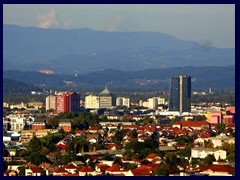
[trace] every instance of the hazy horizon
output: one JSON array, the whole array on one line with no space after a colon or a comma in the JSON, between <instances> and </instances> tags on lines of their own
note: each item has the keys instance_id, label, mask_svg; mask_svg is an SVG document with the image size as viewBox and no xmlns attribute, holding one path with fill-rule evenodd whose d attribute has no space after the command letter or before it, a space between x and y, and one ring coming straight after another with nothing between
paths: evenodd
<instances>
[{"instance_id":1,"label":"hazy horizon","mask_svg":"<svg viewBox=\"0 0 240 180\"><path fill-rule=\"evenodd\" d=\"M120 4L68 4L44 4L37 5L29 4L3 4L3 24L11 24L23 26L27 26L45 28L54 28L67 29L86 28L103 31L116 32L132 32L147 31L165 33L180 39L190 41L194 41L206 46L224 48L235 48L235 4L126 4L128 5Z\"/></svg>"}]
</instances>

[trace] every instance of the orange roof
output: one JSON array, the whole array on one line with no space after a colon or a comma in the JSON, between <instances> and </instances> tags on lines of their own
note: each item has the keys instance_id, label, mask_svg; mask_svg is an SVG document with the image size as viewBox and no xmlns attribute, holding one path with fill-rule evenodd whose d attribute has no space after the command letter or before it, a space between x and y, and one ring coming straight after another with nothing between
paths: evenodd
<instances>
[{"instance_id":1,"label":"orange roof","mask_svg":"<svg viewBox=\"0 0 240 180\"><path fill-rule=\"evenodd\" d=\"M64 174L61 176L79 176L79 174L75 174L77 173L73 174Z\"/></svg>"},{"instance_id":2,"label":"orange roof","mask_svg":"<svg viewBox=\"0 0 240 180\"><path fill-rule=\"evenodd\" d=\"M58 167L52 172L61 173L68 173L68 171L66 171L64 167Z\"/></svg>"},{"instance_id":3,"label":"orange roof","mask_svg":"<svg viewBox=\"0 0 240 180\"><path fill-rule=\"evenodd\" d=\"M144 165L141 165L141 166L135 169L131 170L131 171L134 175L135 176L149 176L150 174L150 168Z\"/></svg>"},{"instance_id":4,"label":"orange roof","mask_svg":"<svg viewBox=\"0 0 240 180\"><path fill-rule=\"evenodd\" d=\"M106 164L103 164L99 163L99 165L98 163L96 167L102 170L105 170L109 168L110 166Z\"/></svg>"},{"instance_id":5,"label":"orange roof","mask_svg":"<svg viewBox=\"0 0 240 180\"><path fill-rule=\"evenodd\" d=\"M74 164L70 163L64 168L67 169L77 169L77 168Z\"/></svg>"},{"instance_id":6,"label":"orange roof","mask_svg":"<svg viewBox=\"0 0 240 180\"><path fill-rule=\"evenodd\" d=\"M76 133L74 134L81 134L89 132L86 130L78 130L74 132Z\"/></svg>"},{"instance_id":7,"label":"orange roof","mask_svg":"<svg viewBox=\"0 0 240 180\"><path fill-rule=\"evenodd\" d=\"M146 158L147 159L152 159L156 157L159 157L159 155L155 153L153 153L149 154Z\"/></svg>"},{"instance_id":8,"label":"orange roof","mask_svg":"<svg viewBox=\"0 0 240 180\"><path fill-rule=\"evenodd\" d=\"M117 163L107 169L105 170L108 171L113 172L120 171L120 165Z\"/></svg>"},{"instance_id":9,"label":"orange roof","mask_svg":"<svg viewBox=\"0 0 240 180\"><path fill-rule=\"evenodd\" d=\"M88 166L83 166L85 167L81 168L80 172L93 172L93 170Z\"/></svg>"},{"instance_id":10,"label":"orange roof","mask_svg":"<svg viewBox=\"0 0 240 180\"><path fill-rule=\"evenodd\" d=\"M235 167L232 167L228 165L218 165L214 164L212 165L202 166L198 168L202 171L205 171L209 169L216 172L224 172L235 173Z\"/></svg>"},{"instance_id":11,"label":"orange roof","mask_svg":"<svg viewBox=\"0 0 240 180\"><path fill-rule=\"evenodd\" d=\"M47 163L43 163L38 166L41 167L45 169L49 169L47 168L51 167L51 164Z\"/></svg>"},{"instance_id":12,"label":"orange roof","mask_svg":"<svg viewBox=\"0 0 240 180\"><path fill-rule=\"evenodd\" d=\"M31 167L38 167L36 165L30 162L28 163L24 166Z\"/></svg>"},{"instance_id":13,"label":"orange roof","mask_svg":"<svg viewBox=\"0 0 240 180\"><path fill-rule=\"evenodd\" d=\"M124 161L131 160L131 158L127 156L125 156L121 159Z\"/></svg>"},{"instance_id":14,"label":"orange roof","mask_svg":"<svg viewBox=\"0 0 240 180\"><path fill-rule=\"evenodd\" d=\"M33 173L40 173L40 167L32 167L29 169L31 169Z\"/></svg>"},{"instance_id":15,"label":"orange roof","mask_svg":"<svg viewBox=\"0 0 240 180\"><path fill-rule=\"evenodd\" d=\"M178 124L183 126L192 127L197 127L205 125L209 125L211 124L206 121L175 121L177 122L173 123L173 125L178 125Z\"/></svg>"},{"instance_id":16,"label":"orange roof","mask_svg":"<svg viewBox=\"0 0 240 180\"><path fill-rule=\"evenodd\" d=\"M126 176L122 173L118 174L113 174L110 176Z\"/></svg>"},{"instance_id":17,"label":"orange roof","mask_svg":"<svg viewBox=\"0 0 240 180\"><path fill-rule=\"evenodd\" d=\"M110 144L106 145L107 150L108 149L113 149L111 148L116 147L116 149L120 150L121 149L118 145L114 144Z\"/></svg>"}]
</instances>

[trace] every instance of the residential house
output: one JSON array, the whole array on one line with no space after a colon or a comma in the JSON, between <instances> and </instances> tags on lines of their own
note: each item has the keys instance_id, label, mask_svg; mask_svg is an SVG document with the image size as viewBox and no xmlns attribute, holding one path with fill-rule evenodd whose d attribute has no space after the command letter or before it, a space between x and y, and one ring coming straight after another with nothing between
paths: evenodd
<instances>
[{"instance_id":1,"label":"residential house","mask_svg":"<svg viewBox=\"0 0 240 180\"><path fill-rule=\"evenodd\" d=\"M21 132L20 141L23 143L29 143L31 139L35 136L36 131L34 130L22 130Z\"/></svg>"},{"instance_id":2,"label":"residential house","mask_svg":"<svg viewBox=\"0 0 240 180\"><path fill-rule=\"evenodd\" d=\"M106 149L111 150L121 150L121 148L117 145L113 143L109 144L107 144L106 147Z\"/></svg>"},{"instance_id":3,"label":"residential house","mask_svg":"<svg viewBox=\"0 0 240 180\"><path fill-rule=\"evenodd\" d=\"M53 173L54 169L51 164L45 162L41 164L37 167L39 167L44 170L45 170L47 176L48 176Z\"/></svg>"},{"instance_id":4,"label":"residential house","mask_svg":"<svg viewBox=\"0 0 240 180\"><path fill-rule=\"evenodd\" d=\"M203 146L205 144L205 140L202 138L198 138L194 140L194 144L197 145Z\"/></svg>"},{"instance_id":5,"label":"residential house","mask_svg":"<svg viewBox=\"0 0 240 180\"><path fill-rule=\"evenodd\" d=\"M235 144L235 138L233 137L229 137L224 134L222 134L220 135L215 137L211 137L210 140L213 144L214 148L216 147L220 147L224 144L223 143Z\"/></svg>"},{"instance_id":6,"label":"residential house","mask_svg":"<svg viewBox=\"0 0 240 180\"><path fill-rule=\"evenodd\" d=\"M108 174L112 175L111 174L117 175L115 174L122 174L126 175L128 171L126 170L117 163L115 164L107 169L106 169L105 173Z\"/></svg>"},{"instance_id":7,"label":"residential house","mask_svg":"<svg viewBox=\"0 0 240 180\"><path fill-rule=\"evenodd\" d=\"M99 135L97 134L88 134L86 140L90 142L91 144L95 144L98 143L99 137Z\"/></svg>"},{"instance_id":8,"label":"residential house","mask_svg":"<svg viewBox=\"0 0 240 180\"><path fill-rule=\"evenodd\" d=\"M96 174L93 169L88 166L83 166L80 170L79 172L79 176L95 175L96 175Z\"/></svg>"},{"instance_id":9,"label":"residential house","mask_svg":"<svg viewBox=\"0 0 240 180\"><path fill-rule=\"evenodd\" d=\"M15 170L11 170L9 169L5 171L4 172L4 176L18 176L17 172Z\"/></svg>"},{"instance_id":10,"label":"residential house","mask_svg":"<svg viewBox=\"0 0 240 180\"><path fill-rule=\"evenodd\" d=\"M161 160L161 158L158 154L153 153L149 154L146 158L146 161L147 159L150 163L151 162L154 160L156 163L156 160Z\"/></svg>"},{"instance_id":11,"label":"residential house","mask_svg":"<svg viewBox=\"0 0 240 180\"><path fill-rule=\"evenodd\" d=\"M66 170L71 174L75 174L77 170L78 169L76 165L72 163L69 163L69 164L65 166L65 170Z\"/></svg>"},{"instance_id":12,"label":"residential house","mask_svg":"<svg viewBox=\"0 0 240 180\"><path fill-rule=\"evenodd\" d=\"M138 167L138 168L130 170L127 172L126 176L150 176L150 175L152 172L151 168L145 165L142 165Z\"/></svg>"},{"instance_id":13,"label":"residential house","mask_svg":"<svg viewBox=\"0 0 240 180\"><path fill-rule=\"evenodd\" d=\"M67 147L66 143L62 141L58 142L55 146L56 149L59 148L63 151L66 151Z\"/></svg>"},{"instance_id":14,"label":"residential house","mask_svg":"<svg viewBox=\"0 0 240 180\"><path fill-rule=\"evenodd\" d=\"M91 126L88 130L89 133L97 133L99 129L98 127L94 126L92 128Z\"/></svg>"},{"instance_id":15,"label":"residential house","mask_svg":"<svg viewBox=\"0 0 240 180\"><path fill-rule=\"evenodd\" d=\"M214 155L215 159L218 160L225 160L227 155L227 152L224 150L215 149L211 148L197 147L191 149L191 158L194 158L203 159L209 155Z\"/></svg>"},{"instance_id":16,"label":"residential house","mask_svg":"<svg viewBox=\"0 0 240 180\"><path fill-rule=\"evenodd\" d=\"M25 170L25 176L41 176L41 171L40 167L36 166L37 167L30 167L26 169Z\"/></svg>"},{"instance_id":17,"label":"residential house","mask_svg":"<svg viewBox=\"0 0 240 180\"><path fill-rule=\"evenodd\" d=\"M71 120L69 119L64 119L66 120L61 120L59 123L58 128L61 129L62 129L66 132L70 132L72 129L70 128L72 128L71 124Z\"/></svg>"},{"instance_id":18,"label":"residential house","mask_svg":"<svg viewBox=\"0 0 240 180\"><path fill-rule=\"evenodd\" d=\"M234 167L227 165L221 165L211 164L213 165L201 166L199 168L201 172L199 173L203 175L214 176L235 176L235 167Z\"/></svg>"},{"instance_id":19,"label":"residential house","mask_svg":"<svg viewBox=\"0 0 240 180\"><path fill-rule=\"evenodd\" d=\"M205 128L208 129L210 128L210 123L209 123L206 121L175 121L177 122L173 123L172 127L176 127L180 129L190 129L188 128L195 130L200 130Z\"/></svg>"},{"instance_id":20,"label":"residential house","mask_svg":"<svg viewBox=\"0 0 240 180\"><path fill-rule=\"evenodd\" d=\"M61 176L66 174L70 174L69 173L65 168L66 167L59 167L55 168L55 170L53 172L53 176Z\"/></svg>"},{"instance_id":21,"label":"residential house","mask_svg":"<svg viewBox=\"0 0 240 180\"><path fill-rule=\"evenodd\" d=\"M97 172L102 172L104 175L107 168L108 169L110 166L106 164L98 163L100 164L97 164L95 169L96 169Z\"/></svg>"},{"instance_id":22,"label":"residential house","mask_svg":"<svg viewBox=\"0 0 240 180\"><path fill-rule=\"evenodd\" d=\"M8 157L3 157L3 160L7 162L11 162L13 158L10 156Z\"/></svg>"},{"instance_id":23,"label":"residential house","mask_svg":"<svg viewBox=\"0 0 240 180\"><path fill-rule=\"evenodd\" d=\"M46 120L44 119L35 119L35 120L32 124L32 129L35 130L41 130L46 128Z\"/></svg>"},{"instance_id":24,"label":"residential house","mask_svg":"<svg viewBox=\"0 0 240 180\"><path fill-rule=\"evenodd\" d=\"M160 145L159 147L159 151L164 152L172 152L176 151L176 148L173 146L171 146L167 145L169 146L164 146Z\"/></svg>"}]
</instances>

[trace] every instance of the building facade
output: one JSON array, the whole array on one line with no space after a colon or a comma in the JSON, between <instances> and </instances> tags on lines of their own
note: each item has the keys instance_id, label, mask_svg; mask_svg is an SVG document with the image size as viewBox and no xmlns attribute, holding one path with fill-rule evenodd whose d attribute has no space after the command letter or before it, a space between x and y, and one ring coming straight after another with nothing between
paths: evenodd
<instances>
[{"instance_id":1,"label":"building facade","mask_svg":"<svg viewBox=\"0 0 240 180\"><path fill-rule=\"evenodd\" d=\"M80 110L80 97L79 93L67 91L68 92L61 93L56 96L55 105L55 113L57 114L63 112L79 112Z\"/></svg>"},{"instance_id":2,"label":"building facade","mask_svg":"<svg viewBox=\"0 0 240 180\"><path fill-rule=\"evenodd\" d=\"M179 111L180 113L187 112L191 112L191 76L185 75L178 75L180 76L175 76L171 78L170 89L169 111Z\"/></svg>"},{"instance_id":3,"label":"building facade","mask_svg":"<svg viewBox=\"0 0 240 180\"><path fill-rule=\"evenodd\" d=\"M52 95L48 96L46 98L45 104L46 102L46 111L50 110L52 110L50 109L55 110L56 106L55 107L56 96Z\"/></svg>"},{"instance_id":4,"label":"building facade","mask_svg":"<svg viewBox=\"0 0 240 180\"><path fill-rule=\"evenodd\" d=\"M85 108L88 109L99 109L99 97L97 96L91 95L91 94L85 97Z\"/></svg>"},{"instance_id":5,"label":"building facade","mask_svg":"<svg viewBox=\"0 0 240 180\"><path fill-rule=\"evenodd\" d=\"M117 97L116 100L116 106L126 106L128 109L130 106L130 98L122 97Z\"/></svg>"},{"instance_id":6,"label":"building facade","mask_svg":"<svg viewBox=\"0 0 240 180\"><path fill-rule=\"evenodd\" d=\"M99 108L104 108L109 109L113 108L116 104L116 99L114 95L112 94L114 93L110 93L106 86L104 90L99 94Z\"/></svg>"}]
</instances>

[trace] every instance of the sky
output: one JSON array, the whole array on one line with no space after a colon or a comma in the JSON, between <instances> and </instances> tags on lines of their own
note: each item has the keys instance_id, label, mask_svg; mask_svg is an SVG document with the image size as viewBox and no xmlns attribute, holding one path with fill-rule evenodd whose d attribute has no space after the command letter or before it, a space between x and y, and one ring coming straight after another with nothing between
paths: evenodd
<instances>
[{"instance_id":1,"label":"sky","mask_svg":"<svg viewBox=\"0 0 240 180\"><path fill-rule=\"evenodd\" d=\"M44 28L60 28L64 29L83 28L89 28L95 30L114 32L133 31L148 31L165 33L176 37L185 40L195 41L205 46L224 48L235 48L235 4L3 4L3 24L13 24L23 26L30 26Z\"/></svg>"}]
</instances>

